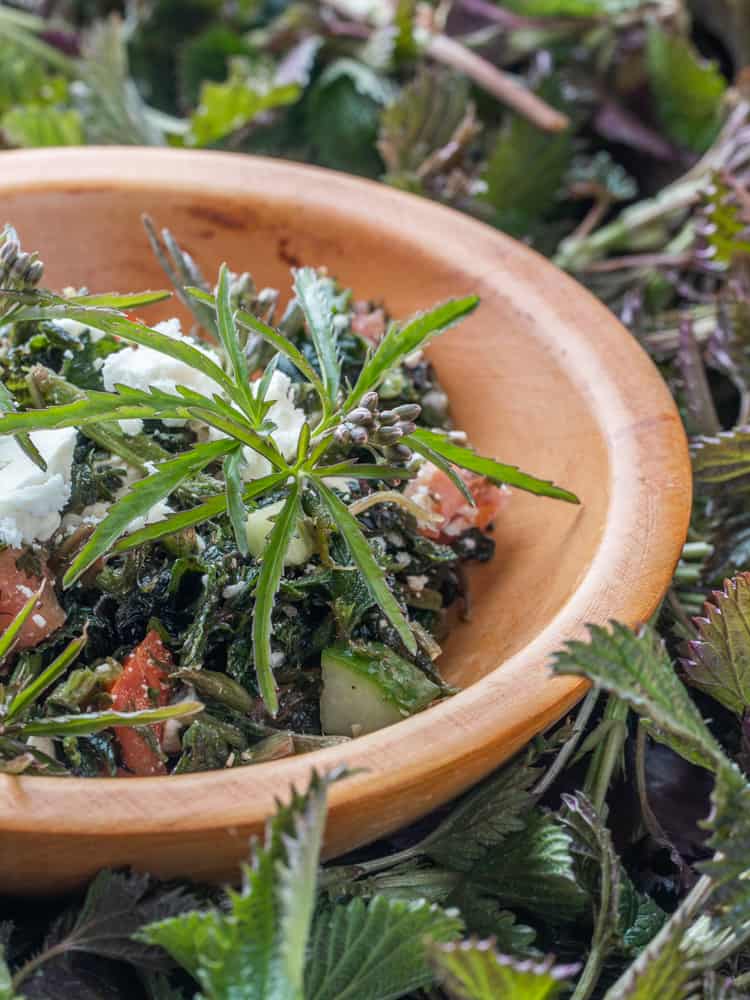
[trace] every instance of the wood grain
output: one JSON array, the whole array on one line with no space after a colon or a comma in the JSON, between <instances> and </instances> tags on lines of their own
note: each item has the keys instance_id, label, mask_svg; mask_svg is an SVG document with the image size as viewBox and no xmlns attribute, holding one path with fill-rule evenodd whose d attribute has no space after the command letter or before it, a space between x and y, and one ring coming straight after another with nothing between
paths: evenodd
<instances>
[{"instance_id":1,"label":"wood grain","mask_svg":"<svg viewBox=\"0 0 750 1000\"><path fill-rule=\"evenodd\" d=\"M564 640L584 634L584 624L616 618L634 626L650 616L667 587L686 534L691 498L689 461L681 421L657 371L632 337L596 299L529 249L489 228L435 204L343 175L269 160L213 153L109 148L0 153L2 216L18 228L25 246L42 249L50 285L87 285L92 291L131 290L164 285L139 223L143 210L173 231L211 277L225 258L235 270L251 269L260 284L289 288L289 266L321 263L362 296L382 297L398 317L450 296L479 291L483 305L471 319L436 342L430 352L452 401L455 417L478 448L576 490L584 502L579 508L516 493L496 529L497 558L473 574L473 622L455 628L441 664L447 677L466 688L458 696L432 710L347 745L304 757L216 773L133 780L0 777L0 892L38 893L71 888L105 865L134 865L167 876L230 879L278 797L305 783L310 771L347 763L365 771L333 788L325 851L332 856L394 830L465 790L575 703L585 687L579 679L551 678L546 663ZM147 314L159 319L178 310L171 306Z\"/></svg>"}]
</instances>

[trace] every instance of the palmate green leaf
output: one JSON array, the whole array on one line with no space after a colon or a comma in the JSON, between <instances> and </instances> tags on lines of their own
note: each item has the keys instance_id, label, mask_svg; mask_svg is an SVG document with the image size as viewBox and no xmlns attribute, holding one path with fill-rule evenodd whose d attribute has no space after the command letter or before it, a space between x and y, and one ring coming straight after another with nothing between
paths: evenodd
<instances>
[{"instance_id":1,"label":"palmate green leaf","mask_svg":"<svg viewBox=\"0 0 750 1000\"><path fill-rule=\"evenodd\" d=\"M252 635L255 668L259 687L266 708L273 717L278 711L278 697L271 662L272 613L276 595L280 585L286 553L300 519L301 486L296 479L284 504L275 521L263 553L261 569L256 588Z\"/></svg>"},{"instance_id":2,"label":"palmate green leaf","mask_svg":"<svg viewBox=\"0 0 750 1000\"><path fill-rule=\"evenodd\" d=\"M526 824L524 817L533 804L534 800L531 790L539 775L538 769L531 764L535 755L527 752L481 784L464 798L417 848L436 862L457 871L467 871L491 849L502 843L508 835L523 830Z\"/></svg>"},{"instance_id":3,"label":"palmate green leaf","mask_svg":"<svg viewBox=\"0 0 750 1000\"><path fill-rule=\"evenodd\" d=\"M491 940L473 940L433 947L431 953L433 966L440 981L450 997L456 1000L551 1000L559 995L579 966L556 966L552 958L541 961L525 961L499 954L495 949L495 941Z\"/></svg>"},{"instance_id":4,"label":"palmate green leaf","mask_svg":"<svg viewBox=\"0 0 750 1000\"><path fill-rule=\"evenodd\" d=\"M741 717L750 705L750 574L744 573L725 581L723 591L715 591L704 606L704 616L695 620L699 636L687 643L688 657L683 660L686 680L693 686L705 692Z\"/></svg>"},{"instance_id":5,"label":"palmate green leaf","mask_svg":"<svg viewBox=\"0 0 750 1000\"><path fill-rule=\"evenodd\" d=\"M6 712L4 721L7 725L12 722L28 708L37 702L40 697L68 668L77 658L86 643L87 639L86 634L71 641L59 656L34 678L12 698Z\"/></svg>"},{"instance_id":6,"label":"palmate green leaf","mask_svg":"<svg viewBox=\"0 0 750 1000\"><path fill-rule=\"evenodd\" d=\"M301 268L293 271L293 286L295 294L304 314L320 366L324 388L329 402L335 404L339 391L341 379L341 369L338 354L338 346L334 323L336 312L336 288L330 278L321 275L312 268Z\"/></svg>"},{"instance_id":7,"label":"palmate green leaf","mask_svg":"<svg viewBox=\"0 0 750 1000\"><path fill-rule=\"evenodd\" d=\"M72 403L14 412L6 412L0 419L0 434L22 434L29 431L55 429L68 427L85 428L89 425L97 425L103 422L124 419L157 419L173 417L184 418L189 417L186 402L178 396L160 396L135 390L126 393L125 387L120 387L122 391L115 393L91 391L81 398Z\"/></svg>"},{"instance_id":8,"label":"palmate green leaf","mask_svg":"<svg viewBox=\"0 0 750 1000\"><path fill-rule=\"evenodd\" d=\"M227 512L228 502L227 492L209 498L203 503L193 508L170 515L162 521L147 525L119 540L113 547L113 552L124 552L138 547L143 544L192 527L222 515ZM253 481L244 486L242 497L243 503L247 504L257 497L277 489L288 477L287 472L280 472Z\"/></svg>"},{"instance_id":9,"label":"palmate green leaf","mask_svg":"<svg viewBox=\"0 0 750 1000\"><path fill-rule=\"evenodd\" d=\"M33 612L46 584L44 582L38 590L32 594L24 605L4 631L0 637L0 664L6 658L11 651L24 625Z\"/></svg>"},{"instance_id":10,"label":"palmate green leaf","mask_svg":"<svg viewBox=\"0 0 750 1000\"><path fill-rule=\"evenodd\" d=\"M47 465L45 460L37 448L28 434L20 433L16 437L17 443L31 461L39 468L46 472ZM16 411L17 405L15 399L4 383L0 382L0 414L11 413Z\"/></svg>"},{"instance_id":11,"label":"palmate green leaf","mask_svg":"<svg viewBox=\"0 0 750 1000\"><path fill-rule=\"evenodd\" d=\"M313 773L309 790L304 796L293 792L291 803L280 807L266 827L265 845L254 847L252 864L243 866L243 887L240 892L228 891L228 908L193 912L148 925L136 934L137 939L164 948L200 985L205 1000L302 1000L300 975L306 952L307 932L314 894L319 850L325 821L327 786L336 777L322 778Z\"/></svg>"},{"instance_id":12,"label":"palmate green leaf","mask_svg":"<svg viewBox=\"0 0 750 1000\"><path fill-rule=\"evenodd\" d=\"M703 437L693 443L692 450L694 476L698 484L710 487L725 487L730 486L733 493L743 493L750 488L750 428L739 428L732 431L723 432L713 437Z\"/></svg>"},{"instance_id":13,"label":"palmate green leaf","mask_svg":"<svg viewBox=\"0 0 750 1000\"><path fill-rule=\"evenodd\" d=\"M703 59L688 38L653 24L649 27L646 52L650 86L658 117L668 137L678 144L697 153L704 153L715 138L720 128L722 103L728 85L717 65Z\"/></svg>"},{"instance_id":14,"label":"palmate green leaf","mask_svg":"<svg viewBox=\"0 0 750 1000\"><path fill-rule=\"evenodd\" d=\"M417 643L406 618L388 585L383 571L374 558L368 542L355 518L351 515L346 506L329 487L317 478L312 483L328 510L338 530L346 542L351 556L363 578L373 598L396 631L410 653L416 653Z\"/></svg>"},{"instance_id":15,"label":"palmate green leaf","mask_svg":"<svg viewBox=\"0 0 750 1000\"><path fill-rule=\"evenodd\" d=\"M651 734L694 763L712 770L723 757L723 753L676 674L663 645L654 631L647 626L637 635L620 623L612 623L609 630L596 626L589 626L589 642L571 641L554 657L553 670L559 674L571 674L588 677L594 684L620 697L648 722Z\"/></svg>"},{"instance_id":16,"label":"palmate green leaf","mask_svg":"<svg viewBox=\"0 0 750 1000\"><path fill-rule=\"evenodd\" d=\"M170 298L172 293L165 289L159 289L133 293L100 293L71 296L63 301L76 305L124 311L141 308L164 301Z\"/></svg>"},{"instance_id":17,"label":"palmate green leaf","mask_svg":"<svg viewBox=\"0 0 750 1000\"><path fill-rule=\"evenodd\" d=\"M136 519L147 515L153 506L167 497L182 483L238 447L235 441L228 439L198 445L189 451L158 465L155 472L134 484L128 493L112 504L104 520L99 523L88 541L66 572L63 578L63 587L70 587L88 568L109 551L114 542L127 531L128 526Z\"/></svg>"},{"instance_id":18,"label":"palmate green leaf","mask_svg":"<svg viewBox=\"0 0 750 1000\"><path fill-rule=\"evenodd\" d=\"M325 397L325 392L319 377L309 362L294 344L280 332L271 327L249 312L242 310L237 310L235 314L236 321L242 326L252 331L271 344L280 353L287 357L298 370L317 390L322 401ZM213 297L199 288L187 287L186 291L191 298L203 305L215 306Z\"/></svg>"},{"instance_id":19,"label":"palmate green leaf","mask_svg":"<svg viewBox=\"0 0 750 1000\"><path fill-rule=\"evenodd\" d=\"M224 463L224 475L226 488L227 506L238 550L243 557L248 557L249 549L247 538L247 511L243 497L242 467L244 463L242 452L238 449L226 456Z\"/></svg>"},{"instance_id":20,"label":"palmate green leaf","mask_svg":"<svg viewBox=\"0 0 750 1000\"><path fill-rule=\"evenodd\" d=\"M515 466L506 465L478 454L469 449L456 444L445 434L423 428L419 428L403 440L410 444L414 443L416 450L421 446L425 446L442 457L445 461L483 476L498 484L506 484L536 495L557 499L576 504L581 503L575 494L548 481L542 480L523 472Z\"/></svg>"},{"instance_id":21,"label":"palmate green leaf","mask_svg":"<svg viewBox=\"0 0 750 1000\"><path fill-rule=\"evenodd\" d=\"M367 905L359 898L348 903L322 907L316 916L310 943L310 953L305 982L305 1000L394 1000L429 985L433 978L427 955L428 944L449 942L459 937L463 925L456 911L446 911L423 900L404 901L376 897Z\"/></svg>"},{"instance_id":22,"label":"palmate green leaf","mask_svg":"<svg viewBox=\"0 0 750 1000\"><path fill-rule=\"evenodd\" d=\"M453 464L424 442L413 435L409 438L410 447L446 475L471 507L476 507L476 501L468 486Z\"/></svg>"},{"instance_id":23,"label":"palmate green leaf","mask_svg":"<svg viewBox=\"0 0 750 1000\"><path fill-rule=\"evenodd\" d=\"M385 376L406 357L427 344L430 340L454 326L476 309L479 303L477 295L445 302L426 313L419 314L403 326L392 325L362 369L356 384L344 406L345 410L353 408L366 392L377 387Z\"/></svg>"},{"instance_id":24,"label":"palmate green leaf","mask_svg":"<svg viewBox=\"0 0 750 1000\"><path fill-rule=\"evenodd\" d=\"M572 851L573 845L570 833L551 816L537 810L527 814L523 828L505 837L503 841L480 857L467 876L467 883L478 891L491 893L504 906L514 910L519 909L553 922L566 923L576 921L590 900L575 871Z\"/></svg>"},{"instance_id":25,"label":"palmate green leaf","mask_svg":"<svg viewBox=\"0 0 750 1000\"><path fill-rule=\"evenodd\" d=\"M54 716L47 718L36 719L18 724L24 738L31 736L48 736L54 738L91 735L113 727L135 727L146 726L172 719L191 717L203 711L202 703L195 701L183 701L173 705L130 712L121 712L110 710L87 713Z\"/></svg>"}]
</instances>

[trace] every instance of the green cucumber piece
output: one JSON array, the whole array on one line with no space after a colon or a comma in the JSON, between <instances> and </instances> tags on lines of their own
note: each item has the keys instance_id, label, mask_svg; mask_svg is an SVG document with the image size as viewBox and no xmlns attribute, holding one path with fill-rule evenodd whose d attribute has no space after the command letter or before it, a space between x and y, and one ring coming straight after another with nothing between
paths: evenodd
<instances>
[{"instance_id":1,"label":"green cucumber piece","mask_svg":"<svg viewBox=\"0 0 750 1000\"><path fill-rule=\"evenodd\" d=\"M363 649L340 645L323 650L321 663L323 686L320 702L322 730L327 735L356 736L376 731L424 709L441 694L440 688L412 663L404 659L383 644L370 644Z\"/></svg>"},{"instance_id":2,"label":"green cucumber piece","mask_svg":"<svg viewBox=\"0 0 750 1000\"><path fill-rule=\"evenodd\" d=\"M246 529L249 551L257 559L262 555L276 518L284 505L284 501L280 500L252 511L247 516ZM307 522L302 522L291 538L284 560L285 566L299 566L307 562L315 552L314 534Z\"/></svg>"}]
</instances>

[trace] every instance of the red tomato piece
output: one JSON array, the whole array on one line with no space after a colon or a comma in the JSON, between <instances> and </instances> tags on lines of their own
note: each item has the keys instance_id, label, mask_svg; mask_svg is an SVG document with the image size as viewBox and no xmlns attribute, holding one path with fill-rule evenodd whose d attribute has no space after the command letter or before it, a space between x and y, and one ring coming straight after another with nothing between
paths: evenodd
<instances>
[{"instance_id":1,"label":"red tomato piece","mask_svg":"<svg viewBox=\"0 0 750 1000\"><path fill-rule=\"evenodd\" d=\"M110 689L114 709L123 712L130 712L167 705L170 692L167 668L172 664L172 656L155 630L151 630L144 639L125 659L122 672ZM147 735L137 729L119 726L113 729L120 745L122 761L131 773L138 776L162 775L167 773L165 764ZM149 727L160 745L163 738L164 723L157 723Z\"/></svg>"},{"instance_id":2,"label":"red tomato piece","mask_svg":"<svg viewBox=\"0 0 750 1000\"><path fill-rule=\"evenodd\" d=\"M440 516L443 521L420 525L420 533L431 539L448 541L473 528L486 530L506 504L510 492L504 487L498 487L482 476L463 470L455 469L473 496L476 506L470 504L448 475L427 461L421 468L418 476L407 484L405 495L427 511Z\"/></svg>"},{"instance_id":3,"label":"red tomato piece","mask_svg":"<svg viewBox=\"0 0 750 1000\"><path fill-rule=\"evenodd\" d=\"M355 302L354 307L354 313L351 324L352 331L372 344L377 345L386 332L386 318L383 309L379 308L372 309L367 302Z\"/></svg>"},{"instance_id":4,"label":"red tomato piece","mask_svg":"<svg viewBox=\"0 0 750 1000\"><path fill-rule=\"evenodd\" d=\"M41 576L29 575L17 566L17 560L24 554L22 550L6 548L0 552L0 630L7 628L29 599L39 588L44 579L47 583L33 613L25 623L19 635L16 647L22 649L34 647L62 626L66 618L66 613L60 605L55 594L54 579L42 558L38 559L41 571Z\"/></svg>"}]
</instances>

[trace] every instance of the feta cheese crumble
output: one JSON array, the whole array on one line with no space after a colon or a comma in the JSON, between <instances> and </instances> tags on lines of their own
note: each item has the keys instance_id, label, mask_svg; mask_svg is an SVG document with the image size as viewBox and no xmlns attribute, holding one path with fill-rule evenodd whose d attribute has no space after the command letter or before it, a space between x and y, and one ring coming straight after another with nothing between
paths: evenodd
<instances>
[{"instance_id":1,"label":"feta cheese crumble","mask_svg":"<svg viewBox=\"0 0 750 1000\"><path fill-rule=\"evenodd\" d=\"M46 472L32 462L11 436L0 438L0 541L14 548L37 541L47 541L60 525L62 511L70 497L73 456L77 434L74 427L36 432L30 436L47 464Z\"/></svg>"},{"instance_id":2,"label":"feta cheese crumble","mask_svg":"<svg viewBox=\"0 0 750 1000\"><path fill-rule=\"evenodd\" d=\"M306 418L304 411L295 406L292 397L292 380L283 372L276 370L272 374L266 395L266 399L273 402L266 419L276 425L275 429L269 434L286 460L290 460L295 457L299 435ZM271 474L272 470L270 462L247 446L242 450L247 464L242 476L247 480L258 478ZM217 432L211 437L222 437L221 432ZM253 386L253 390L257 392L258 381Z\"/></svg>"},{"instance_id":3,"label":"feta cheese crumble","mask_svg":"<svg viewBox=\"0 0 750 1000\"><path fill-rule=\"evenodd\" d=\"M102 375L106 391L113 391L116 384L122 384L131 388L147 391L152 388L173 394L178 384L210 396L221 391L219 386L208 376L184 362L169 357L153 349L140 346L132 346L107 356L102 367ZM174 318L154 325L154 330L175 340L184 342L193 347L220 367L221 361L218 355L209 347L196 343L182 333L179 319Z\"/></svg>"}]
</instances>

